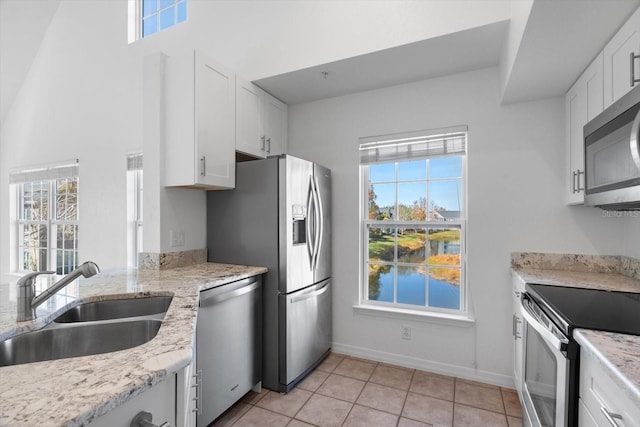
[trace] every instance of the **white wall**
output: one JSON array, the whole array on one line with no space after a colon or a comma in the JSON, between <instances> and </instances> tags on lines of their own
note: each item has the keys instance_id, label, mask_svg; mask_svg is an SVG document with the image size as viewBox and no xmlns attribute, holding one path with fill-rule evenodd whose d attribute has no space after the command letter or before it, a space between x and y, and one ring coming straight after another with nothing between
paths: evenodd
<instances>
[{"instance_id":1,"label":"white wall","mask_svg":"<svg viewBox=\"0 0 640 427\"><path fill-rule=\"evenodd\" d=\"M102 268L126 266L125 155L143 148L142 121L142 57L160 50L170 55L182 49L202 49L228 67L251 80L411 42L451 32L508 19L510 7L500 0L466 2L464 9L449 1L418 2L399 0L374 2L359 0L326 1L268 0L189 0L187 22L131 45L127 45L127 0L61 0L22 86L4 120L0 132L0 272L9 272L9 207L8 172L10 168L76 158L80 158L80 224L79 233L81 258L95 260ZM145 197L145 220L153 234L145 237L145 252L164 252L179 249L200 249L205 245L204 196L181 192L146 188L150 193L157 191L155 198ZM3 41L10 41L7 52L33 51L30 44L21 47L22 31L40 21L27 21L3 29ZM185 248L169 248L169 230L185 231ZM12 4L10 10L28 3L21 0L1 0ZM145 161L145 168L158 166ZM10 17L15 20L30 14Z\"/></svg>"},{"instance_id":2,"label":"white wall","mask_svg":"<svg viewBox=\"0 0 640 427\"><path fill-rule=\"evenodd\" d=\"M334 295L334 348L354 354L504 384L511 383L511 311L509 257L511 251L530 251L611 254L622 253L622 219L604 218L598 208L566 207L563 197L564 179L564 104L562 98L500 107L500 87L499 70L494 68L289 107L289 146L291 154L314 160L331 168L333 179L332 216ZM472 307L477 321L473 327L462 327L358 314L351 307L358 302L359 265L359 176L357 143L359 137L450 126L461 124L469 125L468 159L468 274ZM401 325L412 326L412 341L403 340L400 336Z\"/></svg>"}]
</instances>

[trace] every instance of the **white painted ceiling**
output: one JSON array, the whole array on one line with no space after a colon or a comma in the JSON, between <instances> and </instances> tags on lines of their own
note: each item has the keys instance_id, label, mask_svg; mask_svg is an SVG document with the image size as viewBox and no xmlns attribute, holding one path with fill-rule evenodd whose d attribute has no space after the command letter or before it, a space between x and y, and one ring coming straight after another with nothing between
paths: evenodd
<instances>
[{"instance_id":1,"label":"white painted ceiling","mask_svg":"<svg viewBox=\"0 0 640 427\"><path fill-rule=\"evenodd\" d=\"M563 95L571 86L638 6L640 0L564 0L560 1L536 0L533 4L512 71L503 94L503 103L505 104Z\"/></svg>"},{"instance_id":2,"label":"white painted ceiling","mask_svg":"<svg viewBox=\"0 0 640 427\"><path fill-rule=\"evenodd\" d=\"M508 20L375 52L254 81L256 84L288 104L296 104L389 86L494 66L499 62L503 43L508 27Z\"/></svg>"},{"instance_id":3,"label":"white painted ceiling","mask_svg":"<svg viewBox=\"0 0 640 427\"><path fill-rule=\"evenodd\" d=\"M352 93L498 65L502 60L503 46L508 36L508 21L503 21L409 44L257 80L256 84L288 104L294 104ZM511 71L504 83L503 104L519 102L563 95L640 3L640 0L535 0ZM323 71L328 73L325 79Z\"/></svg>"}]
</instances>

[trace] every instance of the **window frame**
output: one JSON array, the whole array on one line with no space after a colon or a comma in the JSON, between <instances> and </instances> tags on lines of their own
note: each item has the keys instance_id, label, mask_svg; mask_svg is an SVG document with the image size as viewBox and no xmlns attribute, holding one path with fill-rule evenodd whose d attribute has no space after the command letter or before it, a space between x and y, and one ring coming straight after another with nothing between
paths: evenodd
<instances>
[{"instance_id":1,"label":"window frame","mask_svg":"<svg viewBox=\"0 0 640 427\"><path fill-rule=\"evenodd\" d=\"M189 4L188 0L172 0L175 2L170 6L166 7L163 9L158 8L158 10L147 17L151 16L159 16L160 12L169 8L170 7L175 7L176 16L173 24L161 30L158 17L158 27L156 31L146 36L144 34L144 25L143 4L144 0L128 0L128 44L132 43L136 41L141 40L159 33L163 31L174 27L179 24L186 22L188 18L188 12ZM186 8L186 15L183 21L178 21L178 3L184 3Z\"/></svg>"},{"instance_id":2,"label":"window frame","mask_svg":"<svg viewBox=\"0 0 640 427\"><path fill-rule=\"evenodd\" d=\"M30 225L43 225L47 228L46 266L46 270L57 272L59 266L57 260L58 251L66 252L70 250L76 254L72 269L78 266L79 250L78 251L79 243L78 235L79 221L79 194L80 185L78 176L73 177L40 179L38 180L30 180L14 184L16 187L16 239L17 271L22 272L31 272L25 268L25 262L24 253L25 249L24 230L25 226ZM47 199L47 218L38 220L24 219L24 185L37 182L45 183L48 188ZM57 185L59 180L76 180L76 216L75 220L62 219L57 219L57 204L56 200L58 193ZM57 233L59 228L69 225L75 226L75 236L73 248L69 249L63 247L58 249ZM62 274L68 273L62 264L63 269Z\"/></svg>"},{"instance_id":3,"label":"window frame","mask_svg":"<svg viewBox=\"0 0 640 427\"><path fill-rule=\"evenodd\" d=\"M127 183L127 265L134 268L138 268L138 254L142 252L143 248L143 200L144 184L143 153L138 153L127 156L127 175L126 179Z\"/></svg>"},{"instance_id":4,"label":"window frame","mask_svg":"<svg viewBox=\"0 0 640 427\"><path fill-rule=\"evenodd\" d=\"M409 315L420 319L429 318L459 321L466 325L474 321L469 304L469 289L467 273L467 217L468 213L467 206L468 191L467 170L467 152L445 155L422 157L426 159L457 156L461 157L461 186L462 194L460 202L460 219L441 221L436 220L414 221L386 220L372 220L368 218L369 210L368 192L369 188L369 170L370 164L360 164L360 219L359 282L359 304L353 307L367 314L375 312L388 314L392 317ZM369 227L382 225L391 228L409 228L413 227L429 229L460 228L460 309L454 309L406 304L397 302L397 272L394 276L394 302L370 300L368 283L369 277ZM419 160L415 158L402 158L400 159L376 162L380 164ZM396 254L392 262L380 262L384 265L403 266L408 263L398 262ZM394 184L412 181L399 180L397 165ZM429 192L428 183L439 179L432 180L428 177L423 180L415 180L427 183L427 197ZM427 256L427 268L440 267L439 265L429 265ZM426 298L425 304L428 304L428 283L427 281ZM397 251L397 239L393 251ZM398 201L396 195L396 210ZM469 139L467 134L465 140ZM441 266L446 268L451 266Z\"/></svg>"}]
</instances>

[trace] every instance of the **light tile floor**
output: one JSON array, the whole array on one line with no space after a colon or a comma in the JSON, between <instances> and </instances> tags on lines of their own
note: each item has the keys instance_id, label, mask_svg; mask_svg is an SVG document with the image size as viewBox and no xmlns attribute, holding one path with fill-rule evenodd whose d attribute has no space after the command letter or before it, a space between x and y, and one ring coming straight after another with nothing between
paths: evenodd
<instances>
[{"instance_id":1,"label":"light tile floor","mask_svg":"<svg viewBox=\"0 0 640 427\"><path fill-rule=\"evenodd\" d=\"M442 375L375 362L332 353L303 381L293 390L285 395L264 389L261 393L250 392L212 424L216 427L274 426L321 426L404 427L437 426L512 427L521 425L521 406L515 390Z\"/></svg>"}]
</instances>

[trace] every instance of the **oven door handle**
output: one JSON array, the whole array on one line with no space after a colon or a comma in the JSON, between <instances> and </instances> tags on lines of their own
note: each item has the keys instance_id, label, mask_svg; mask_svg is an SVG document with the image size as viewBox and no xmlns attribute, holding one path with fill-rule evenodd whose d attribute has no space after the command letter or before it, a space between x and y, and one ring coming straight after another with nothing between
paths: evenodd
<instances>
[{"instance_id":1,"label":"oven door handle","mask_svg":"<svg viewBox=\"0 0 640 427\"><path fill-rule=\"evenodd\" d=\"M525 300L532 300L526 293L522 293L521 298L522 315L529 325L537 331L542 337L546 341L554 348L562 352L566 352L568 347L569 339L560 339L549 330L538 320L536 315L527 304L524 303Z\"/></svg>"}]
</instances>

